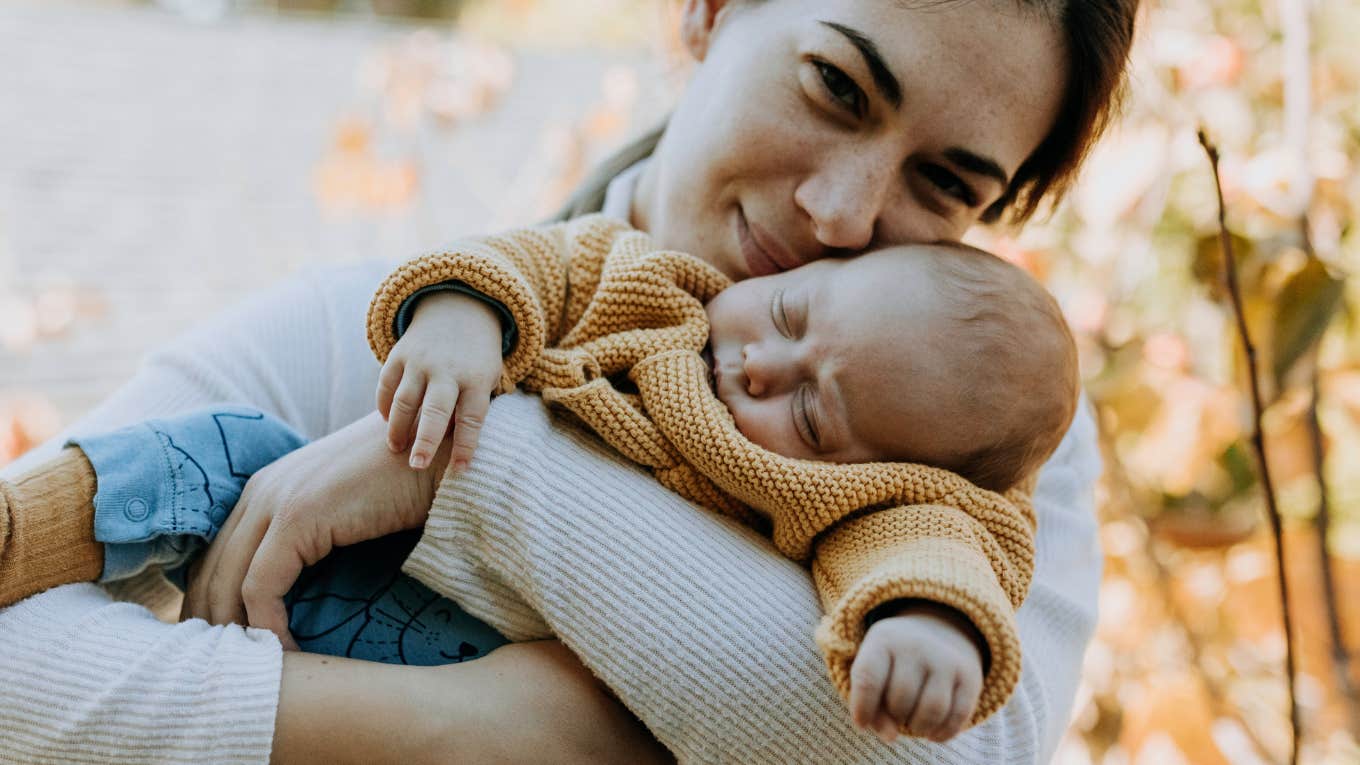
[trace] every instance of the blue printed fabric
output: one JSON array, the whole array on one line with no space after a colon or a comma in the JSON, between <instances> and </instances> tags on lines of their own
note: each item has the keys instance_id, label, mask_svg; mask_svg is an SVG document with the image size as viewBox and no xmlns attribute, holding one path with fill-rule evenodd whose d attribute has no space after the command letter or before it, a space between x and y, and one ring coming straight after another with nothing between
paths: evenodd
<instances>
[{"instance_id":1,"label":"blue printed fabric","mask_svg":"<svg viewBox=\"0 0 1360 765\"><path fill-rule=\"evenodd\" d=\"M71 439L86 453L96 473L94 537L105 545L105 564L101 582L128 578L152 566L161 566L180 587L192 556L214 538L238 500L247 480L257 470L305 444L306 440L278 419L248 407L223 406L166 419L149 421L108 433ZM381 662L420 665L446 664L476 658L508 641L499 633L399 570L420 536L415 531L340 549L303 573L285 599L290 611L290 629L302 650Z\"/></svg>"},{"instance_id":2,"label":"blue printed fabric","mask_svg":"<svg viewBox=\"0 0 1360 765\"><path fill-rule=\"evenodd\" d=\"M302 650L381 662L415 665L441 665L474 659L508 642L498 631L463 611L460 607L399 570L402 563L419 539L420 531L409 531L337 550L315 566L306 569L285 599L290 613L290 631Z\"/></svg>"}]
</instances>

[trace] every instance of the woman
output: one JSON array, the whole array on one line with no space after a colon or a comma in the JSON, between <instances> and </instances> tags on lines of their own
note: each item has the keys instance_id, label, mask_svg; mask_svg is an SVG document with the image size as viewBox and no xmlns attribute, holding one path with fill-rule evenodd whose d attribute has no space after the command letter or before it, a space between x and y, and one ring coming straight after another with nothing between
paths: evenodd
<instances>
[{"instance_id":1,"label":"woman","mask_svg":"<svg viewBox=\"0 0 1360 765\"><path fill-rule=\"evenodd\" d=\"M1045 197L1060 194L1102 124L1121 75L1132 32L1135 2L997 2L908 5L870 0L686 1L682 37L700 64L660 143L634 152L653 158L633 174L623 213L663 245L696 253L737 279L885 244L957 237L978 220L1025 219ZM565 738L557 753L587 759L592 746L636 742L638 730L558 653L539 664L512 654L430 672L435 681L416 681L409 670L285 655L276 721L277 646L260 634L188 624L158 626L126 608L105 605L89 589L63 588L0 613L0 628L34 663L0 660L0 675L31 704L62 710L63 670L40 657L60 654L81 667L86 687L109 688L120 675L99 672L97 627L138 618L133 644L158 657L193 654L199 675L177 676L172 687L199 699L181 716L161 701L140 697L142 684L109 693L63 731L4 708L9 751L44 752L97 730L130 759L147 759L146 746L172 740L181 758L207 757L192 722L204 705L235 722L232 752L257 760L272 723L276 758L322 754L317 746L359 738L394 756L429 730L416 717L408 729L387 724L414 704L393 689L411 685L466 702L487 698L489 709L456 703L439 714L468 746L538 743L519 736L526 718ZM330 274L322 284L300 283L273 292L227 320L201 328L78 426L90 431L215 400L240 400L275 412L310 436L324 436L370 409L374 363L366 360L355 320L381 267ZM362 446L382 443L382 424L370 416L290 456L289 469L262 471L208 554L190 592L189 612L222 622L246 619L284 633L279 601L300 568L332 548L424 523L438 470L413 475L398 457ZM1099 566L1089 505L1093 445L1086 417L1051 482L1066 507L1036 502L1039 511L1038 570L1020 624L1028 665L1021 689L1005 711L944 749L917 742L897 756L1042 760L1051 755L1070 706L1082 647L1091 630ZM560 670L554 700L496 699L496 688L543 682L544 663ZM318 688L372 690L380 710L335 709L343 691L319 693ZM609 662L618 646L584 646L572 645L618 690ZM227 694L207 677L245 668L250 694ZM600 207L605 184L583 190L576 211ZM798 711L781 705L729 726L793 716ZM677 624L701 620L691 604L675 602L670 615ZM685 734L667 727L657 734L689 757L704 751L675 744ZM847 749L845 758L887 756L887 750ZM162 721L153 732L132 723L147 713ZM669 724L635 708L654 732ZM176 653L153 652L172 638L184 641ZM475 434L481 412L454 431ZM629 613L605 615L626 632ZM715 649L713 664L732 660Z\"/></svg>"}]
</instances>

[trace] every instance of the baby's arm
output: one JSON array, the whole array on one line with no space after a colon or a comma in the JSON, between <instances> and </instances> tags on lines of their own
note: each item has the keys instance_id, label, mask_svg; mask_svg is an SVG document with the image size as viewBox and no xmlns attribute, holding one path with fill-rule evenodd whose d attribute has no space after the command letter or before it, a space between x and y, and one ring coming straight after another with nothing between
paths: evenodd
<instances>
[{"instance_id":1,"label":"baby's arm","mask_svg":"<svg viewBox=\"0 0 1360 765\"><path fill-rule=\"evenodd\" d=\"M876 732L885 743L892 743L900 732L944 742L961 731L974 714L982 687L985 641L967 619L957 611L928 601L904 601L886 606L891 612L871 623L851 668L850 712L856 726Z\"/></svg>"},{"instance_id":2,"label":"baby's arm","mask_svg":"<svg viewBox=\"0 0 1360 765\"><path fill-rule=\"evenodd\" d=\"M891 507L842 521L819 539L812 564L813 576L827 613L817 631L817 640L824 653L832 681L848 703L858 677L852 669L867 639L866 629L879 627L871 618L900 600L928 602L945 612L954 612L982 638L986 660L977 702L966 725L976 725L1001 707L1012 694L1020 675L1021 659L1015 612L1026 595L1033 568L1033 522L1028 498L1023 490L1014 490L1003 497L973 487L939 495L940 503ZM877 731L882 720L868 721Z\"/></svg>"},{"instance_id":3,"label":"baby's arm","mask_svg":"<svg viewBox=\"0 0 1360 765\"><path fill-rule=\"evenodd\" d=\"M417 468L425 468L452 421L454 428L451 464L455 470L465 467L471 458L492 393L509 391L528 373L546 345L556 341L565 330L568 302L580 297L568 294L573 259L585 253L599 254L598 245L629 229L626 225L597 215L560 224L517 230L498 236L462 240L446 252L418 258L402 265L383 282L369 307L368 324L369 345L384 364L378 388L378 409L389 422L388 441L394 452L405 448L414 429L410 464ZM421 297L418 293L440 285L454 285L466 295L451 291ZM404 314L416 298L420 300L408 327L401 327ZM505 325L504 344L498 317Z\"/></svg>"}]
</instances>

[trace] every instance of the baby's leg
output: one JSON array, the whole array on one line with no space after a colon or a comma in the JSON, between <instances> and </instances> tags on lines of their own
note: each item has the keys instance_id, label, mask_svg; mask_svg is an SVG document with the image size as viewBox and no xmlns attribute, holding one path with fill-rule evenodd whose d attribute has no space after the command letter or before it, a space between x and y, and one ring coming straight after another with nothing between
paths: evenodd
<instances>
[{"instance_id":1,"label":"baby's leg","mask_svg":"<svg viewBox=\"0 0 1360 765\"><path fill-rule=\"evenodd\" d=\"M316 565L305 570L285 599L290 613L290 631L304 651L382 662L417 665L449 664L477 658L508 641L499 633L461 608L400 571L401 565L418 540L420 531L408 531L336 550Z\"/></svg>"},{"instance_id":2,"label":"baby's leg","mask_svg":"<svg viewBox=\"0 0 1360 765\"><path fill-rule=\"evenodd\" d=\"M252 473L306 443L304 439L278 420L250 408L219 407L168 420L154 421L105 435L78 440L97 472L95 537L105 543L104 580L127 577L153 564L162 566L178 585L194 555L216 536ZM340 549L304 573L289 595L290 629L306 651L391 663L444 664L475 658L506 642L498 633L399 571L401 564L419 537L414 533Z\"/></svg>"},{"instance_id":3,"label":"baby's leg","mask_svg":"<svg viewBox=\"0 0 1360 765\"><path fill-rule=\"evenodd\" d=\"M151 565L161 565L179 586L193 556L217 535L251 474L306 442L283 423L258 411L236 407L220 407L169 420L153 421L107 435L78 440L97 472L95 536L105 544L104 580L127 577ZM305 572L288 597L291 628L304 650L390 663L445 664L479 656L506 641L499 634L398 571L419 536L414 534L341 549Z\"/></svg>"},{"instance_id":4,"label":"baby's leg","mask_svg":"<svg viewBox=\"0 0 1360 765\"><path fill-rule=\"evenodd\" d=\"M59 456L11 482L0 481L0 607L58 585L83 581L115 581L159 564L178 585L192 557L218 533L252 473L306 443L286 424L257 410L243 407L216 407L171 418L149 421L108 433L77 438ZM338 550L304 573L288 597L290 628L305 650L377 661L424 665L450 663L475 658L506 642L500 634L400 571L401 564L419 537L413 532Z\"/></svg>"},{"instance_id":5,"label":"baby's leg","mask_svg":"<svg viewBox=\"0 0 1360 765\"><path fill-rule=\"evenodd\" d=\"M129 578L150 566L161 566L178 581L191 555L212 541L234 507L248 479L261 468L305 444L307 440L276 418L249 407L219 406L166 419L150 420L108 433L74 438L71 443L83 450L97 474L93 534L104 546L105 556L101 582Z\"/></svg>"},{"instance_id":6,"label":"baby's leg","mask_svg":"<svg viewBox=\"0 0 1360 765\"><path fill-rule=\"evenodd\" d=\"M56 585L90 580L113 581L130 577L155 564L173 569L187 562L191 554L213 538L235 504L248 478L259 468L301 446L306 441L281 421L250 408L223 406L160 420L152 420L107 433L76 438L55 458L12 481L0 481L0 605L5 605Z\"/></svg>"}]
</instances>

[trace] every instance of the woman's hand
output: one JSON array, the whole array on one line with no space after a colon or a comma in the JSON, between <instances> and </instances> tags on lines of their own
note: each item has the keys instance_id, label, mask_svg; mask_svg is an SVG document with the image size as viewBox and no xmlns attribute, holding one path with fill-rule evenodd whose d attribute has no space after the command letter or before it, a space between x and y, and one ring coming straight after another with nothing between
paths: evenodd
<instances>
[{"instance_id":1,"label":"woman's hand","mask_svg":"<svg viewBox=\"0 0 1360 765\"><path fill-rule=\"evenodd\" d=\"M265 467L249 480L232 514L190 576L182 618L199 617L215 624L238 623L269 629L278 635L285 648L297 649L288 630L288 618L283 599L304 567L316 563L333 549L423 525L448 459L448 444L437 451L430 471L411 471L402 456L391 452L384 445L385 423L376 412Z\"/></svg>"}]
</instances>

